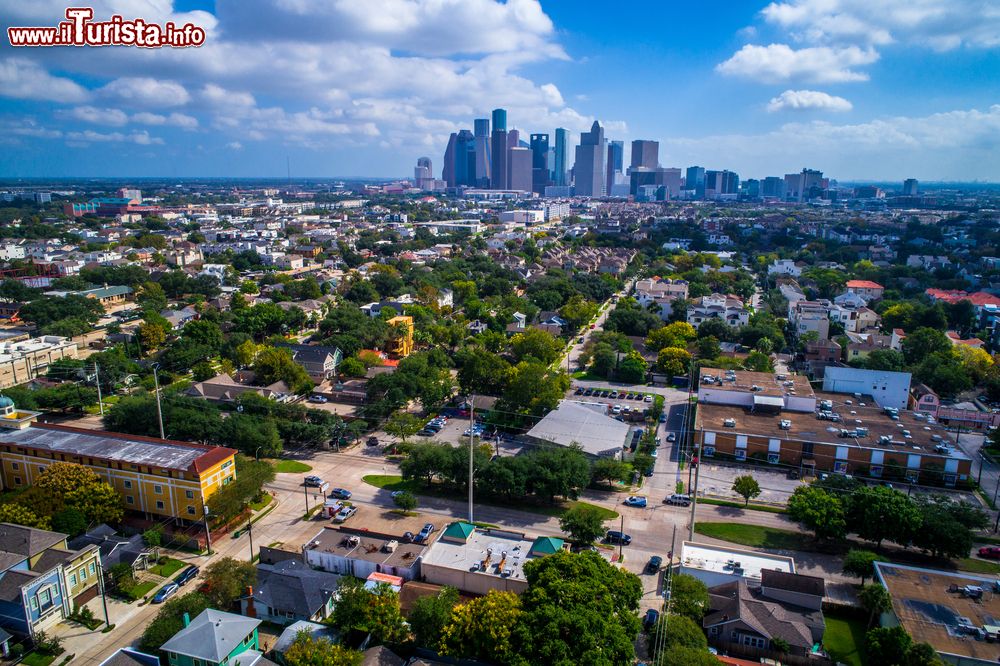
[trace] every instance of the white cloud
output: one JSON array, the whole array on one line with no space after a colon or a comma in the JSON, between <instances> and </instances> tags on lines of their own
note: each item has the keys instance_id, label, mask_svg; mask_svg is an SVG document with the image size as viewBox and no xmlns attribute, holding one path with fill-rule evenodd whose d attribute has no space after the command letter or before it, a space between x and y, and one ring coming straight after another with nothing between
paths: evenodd
<instances>
[{"instance_id":1,"label":"white cloud","mask_svg":"<svg viewBox=\"0 0 1000 666\"><path fill-rule=\"evenodd\" d=\"M840 48L826 47L814 47L795 49L785 44L774 44L766 46L745 45L730 58L716 66L716 71L724 75L737 76L768 83L796 81L827 83L862 81L869 80L866 73L855 71L855 67L870 64L878 60L879 54L873 49L864 49L854 46Z\"/></svg>"},{"instance_id":2,"label":"white cloud","mask_svg":"<svg viewBox=\"0 0 1000 666\"><path fill-rule=\"evenodd\" d=\"M235 141L226 144L226 148L227 147L233 150L242 150L243 146L241 142Z\"/></svg>"},{"instance_id":3,"label":"white cloud","mask_svg":"<svg viewBox=\"0 0 1000 666\"><path fill-rule=\"evenodd\" d=\"M65 134L67 140L74 142L121 142L134 143L140 145L151 145L156 144L161 145L165 142L160 138L156 137L151 137L146 131L134 132L127 134L121 132L101 133L91 130L69 132Z\"/></svg>"},{"instance_id":4,"label":"white cloud","mask_svg":"<svg viewBox=\"0 0 1000 666\"><path fill-rule=\"evenodd\" d=\"M797 40L817 44L844 44L883 45L898 42L945 51L964 46L975 48L991 48L1000 45L1000 5L991 0L909 0L902 2L891 0L787 0L769 4L762 12L766 21L790 31Z\"/></svg>"},{"instance_id":5,"label":"white cloud","mask_svg":"<svg viewBox=\"0 0 1000 666\"><path fill-rule=\"evenodd\" d=\"M176 112L164 115L147 112L140 112L131 116L131 121L140 124L160 126L165 125L180 127L186 129L193 129L199 126L198 119L192 116Z\"/></svg>"},{"instance_id":6,"label":"white cloud","mask_svg":"<svg viewBox=\"0 0 1000 666\"><path fill-rule=\"evenodd\" d=\"M1000 180L1000 162L995 158L1000 146L1000 103L982 111L977 109L959 110L919 117L898 116L854 124L838 125L827 122L788 123L773 131L759 134L730 134L688 139L666 139L660 153L666 152L678 164L706 163L737 170L744 178L777 175L809 165L817 166L832 177L864 179L898 179L904 175L927 179L966 180L973 179Z\"/></svg>"},{"instance_id":7,"label":"white cloud","mask_svg":"<svg viewBox=\"0 0 1000 666\"><path fill-rule=\"evenodd\" d=\"M786 90L778 96L770 100L767 109L770 113L785 110L822 110L842 112L851 110L853 107L850 101L844 98L819 91L805 90Z\"/></svg>"},{"instance_id":8,"label":"white cloud","mask_svg":"<svg viewBox=\"0 0 1000 666\"><path fill-rule=\"evenodd\" d=\"M73 108L68 113L60 115L65 115L73 119L94 124L98 124L112 126L122 126L128 123L128 117L126 113L118 109L108 108L99 108L87 105Z\"/></svg>"},{"instance_id":9,"label":"white cloud","mask_svg":"<svg viewBox=\"0 0 1000 666\"><path fill-rule=\"evenodd\" d=\"M0 96L22 99L75 103L86 100L89 95L87 90L72 80L51 75L37 62L25 58L9 57L0 61Z\"/></svg>"},{"instance_id":10,"label":"white cloud","mask_svg":"<svg viewBox=\"0 0 1000 666\"><path fill-rule=\"evenodd\" d=\"M117 98L124 103L142 107L163 107L182 106L190 100L190 96L184 87L175 81L163 81L148 77L123 77L110 82L99 90L103 95Z\"/></svg>"}]
</instances>

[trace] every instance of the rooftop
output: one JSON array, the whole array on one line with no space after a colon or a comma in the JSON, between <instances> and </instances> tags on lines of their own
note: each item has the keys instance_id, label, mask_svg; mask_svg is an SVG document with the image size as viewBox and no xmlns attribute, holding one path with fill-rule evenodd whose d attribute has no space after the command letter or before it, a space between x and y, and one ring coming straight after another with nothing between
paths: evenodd
<instances>
[{"instance_id":1,"label":"rooftop","mask_svg":"<svg viewBox=\"0 0 1000 666\"><path fill-rule=\"evenodd\" d=\"M681 565L684 567L725 574L735 575L734 562L738 564L743 577L760 580L763 569L775 569L789 573L795 573L794 559L789 557L733 548L683 541L681 551Z\"/></svg>"},{"instance_id":2,"label":"rooftop","mask_svg":"<svg viewBox=\"0 0 1000 666\"><path fill-rule=\"evenodd\" d=\"M254 618L250 618L209 608L204 611L161 646L163 651L173 652L218 663L231 654L248 635L252 634L261 621Z\"/></svg>"},{"instance_id":3,"label":"rooftop","mask_svg":"<svg viewBox=\"0 0 1000 666\"><path fill-rule=\"evenodd\" d=\"M739 405L701 404L696 413L695 430L739 434L788 440L825 443L832 445L878 449L901 454L917 453L935 455L963 460L969 458L955 447L946 453L936 452L935 446L953 441L953 437L939 424L932 419L915 417L914 412L899 410L897 421L870 402L853 400L841 394L816 393L817 400L829 400L833 405L833 412L840 416L840 422L819 419L816 414L783 410L779 413L753 413ZM858 427L868 428L868 435L861 437L840 437L841 429L852 430ZM790 429L781 429L779 423L783 420L790 422ZM726 427L725 422L729 419L735 420L735 427Z\"/></svg>"},{"instance_id":4,"label":"rooftop","mask_svg":"<svg viewBox=\"0 0 1000 666\"><path fill-rule=\"evenodd\" d=\"M427 551L423 560L424 564L468 571L474 571L483 576L500 576L524 581L523 565L531 553L534 542L522 533L493 529L482 530L477 528L471 532L466 540L438 539Z\"/></svg>"},{"instance_id":5,"label":"rooftop","mask_svg":"<svg viewBox=\"0 0 1000 666\"><path fill-rule=\"evenodd\" d=\"M620 452L624 447L629 430L629 425L607 416L607 404L590 404L576 401L562 400L558 407L550 412L527 432L528 436L565 446L579 444L586 453L597 456Z\"/></svg>"},{"instance_id":6,"label":"rooftop","mask_svg":"<svg viewBox=\"0 0 1000 666\"><path fill-rule=\"evenodd\" d=\"M717 390L725 390L744 393L751 392L761 395L783 397L787 394L791 394L801 397L810 397L814 396L814 390L806 377L801 375L746 371L730 371L712 368L701 368L699 384Z\"/></svg>"},{"instance_id":7,"label":"rooftop","mask_svg":"<svg viewBox=\"0 0 1000 666\"><path fill-rule=\"evenodd\" d=\"M959 628L960 623L979 628L987 625L1000 626L1000 596L995 585L995 578L959 572L949 572L880 562L875 563L877 578L889 592L892 599L893 611L901 624L911 635L929 643L940 653L957 655L996 663L1000 657L1000 644L977 639L972 633ZM959 591L966 586L982 587L982 597L976 600Z\"/></svg>"},{"instance_id":8,"label":"rooftop","mask_svg":"<svg viewBox=\"0 0 1000 666\"><path fill-rule=\"evenodd\" d=\"M389 567L411 568L418 558L426 556L424 545L401 542L398 537L369 533L365 530L328 525L303 547L305 551L311 550L332 553L339 556L379 563Z\"/></svg>"},{"instance_id":9,"label":"rooftop","mask_svg":"<svg viewBox=\"0 0 1000 666\"><path fill-rule=\"evenodd\" d=\"M27 429L0 432L0 444L10 444L21 447L29 447L79 457L97 458L133 464L200 473L216 465L237 452L232 448L200 445L184 442L48 424L34 424Z\"/></svg>"}]
</instances>

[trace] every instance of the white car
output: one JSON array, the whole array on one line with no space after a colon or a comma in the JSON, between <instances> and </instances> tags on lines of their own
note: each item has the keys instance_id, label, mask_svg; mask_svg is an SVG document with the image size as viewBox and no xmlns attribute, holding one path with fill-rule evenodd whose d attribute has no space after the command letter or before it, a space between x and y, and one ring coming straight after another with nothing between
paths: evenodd
<instances>
[{"instance_id":1,"label":"white car","mask_svg":"<svg viewBox=\"0 0 1000 666\"><path fill-rule=\"evenodd\" d=\"M328 402L328 398L318 394L314 394L309 397L309 402L320 404L324 404Z\"/></svg>"},{"instance_id":2,"label":"white car","mask_svg":"<svg viewBox=\"0 0 1000 666\"><path fill-rule=\"evenodd\" d=\"M343 523L357 512L357 507L351 506L345 506L340 509L340 511L334 516L333 521L339 523Z\"/></svg>"}]
</instances>

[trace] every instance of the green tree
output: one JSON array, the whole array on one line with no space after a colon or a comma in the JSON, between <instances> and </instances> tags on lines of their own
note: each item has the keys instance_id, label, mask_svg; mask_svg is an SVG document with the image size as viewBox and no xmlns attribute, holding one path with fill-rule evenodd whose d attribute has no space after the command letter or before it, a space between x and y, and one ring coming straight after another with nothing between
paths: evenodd
<instances>
[{"instance_id":1,"label":"green tree","mask_svg":"<svg viewBox=\"0 0 1000 666\"><path fill-rule=\"evenodd\" d=\"M511 349L515 359L519 361L534 359L546 365L550 364L557 359L562 350L562 343L548 332L540 329L529 328L525 332L514 335L511 340Z\"/></svg>"},{"instance_id":2,"label":"green tree","mask_svg":"<svg viewBox=\"0 0 1000 666\"><path fill-rule=\"evenodd\" d=\"M887 612L892 609L891 597L885 588L878 584L870 584L862 587L858 594L858 599L861 606L865 611L869 613L868 626L872 626L876 619L882 614Z\"/></svg>"},{"instance_id":3,"label":"green tree","mask_svg":"<svg viewBox=\"0 0 1000 666\"><path fill-rule=\"evenodd\" d=\"M902 545L909 543L921 525L921 515L911 499L905 493L883 486L863 486L854 490L848 498L846 504L847 530L856 533L863 539L874 543L879 547L885 538Z\"/></svg>"},{"instance_id":4,"label":"green tree","mask_svg":"<svg viewBox=\"0 0 1000 666\"><path fill-rule=\"evenodd\" d=\"M228 609L240 598L246 594L247 588L256 585L257 577L256 568L254 564L229 557L225 557L210 564L205 568L204 577L203 593L208 597L213 607L221 609Z\"/></svg>"},{"instance_id":5,"label":"green tree","mask_svg":"<svg viewBox=\"0 0 1000 666\"><path fill-rule=\"evenodd\" d=\"M687 375L692 357L690 353L683 349L672 347L668 347L660 350L657 359L656 366L659 371L672 377L677 376Z\"/></svg>"},{"instance_id":6,"label":"green tree","mask_svg":"<svg viewBox=\"0 0 1000 666\"><path fill-rule=\"evenodd\" d=\"M315 639L306 629L298 633L292 643L282 655L283 663L287 666L360 666L364 657L362 653L332 642L328 639L323 637Z\"/></svg>"},{"instance_id":7,"label":"green tree","mask_svg":"<svg viewBox=\"0 0 1000 666\"><path fill-rule=\"evenodd\" d=\"M16 502L10 502L8 503L0 504L0 523L10 523L47 530L51 529L50 519L46 516L38 516L30 509Z\"/></svg>"},{"instance_id":8,"label":"green tree","mask_svg":"<svg viewBox=\"0 0 1000 666\"><path fill-rule=\"evenodd\" d=\"M617 361L616 353L610 344L602 343L595 344L590 354L591 359L590 372L595 375L602 377L608 377L615 368Z\"/></svg>"},{"instance_id":9,"label":"green tree","mask_svg":"<svg viewBox=\"0 0 1000 666\"><path fill-rule=\"evenodd\" d=\"M759 484L753 476L749 475L742 475L735 478L732 487L732 491L744 498L745 503L747 507L750 500L759 496L762 492Z\"/></svg>"},{"instance_id":10,"label":"green tree","mask_svg":"<svg viewBox=\"0 0 1000 666\"><path fill-rule=\"evenodd\" d=\"M668 347L685 348L690 341L694 340L697 336L697 331L689 324L685 322L674 322L660 328L650 331L645 340L646 347L650 350L661 350Z\"/></svg>"},{"instance_id":11,"label":"green tree","mask_svg":"<svg viewBox=\"0 0 1000 666\"><path fill-rule=\"evenodd\" d=\"M743 364L746 369L751 371L769 373L774 371L773 364L769 355L759 350L754 350L749 353ZM763 337L762 341L768 339Z\"/></svg>"},{"instance_id":12,"label":"green tree","mask_svg":"<svg viewBox=\"0 0 1000 666\"><path fill-rule=\"evenodd\" d=\"M215 377L217 373L215 367L211 361L206 360L196 363L192 368L192 374L194 381L199 382L206 381Z\"/></svg>"},{"instance_id":13,"label":"green tree","mask_svg":"<svg viewBox=\"0 0 1000 666\"><path fill-rule=\"evenodd\" d=\"M676 647L688 648L707 652L708 643L700 622L696 621L685 615L671 613L660 618L649 634L648 639L650 654L654 654L657 649L668 651Z\"/></svg>"},{"instance_id":14,"label":"green tree","mask_svg":"<svg viewBox=\"0 0 1000 666\"><path fill-rule=\"evenodd\" d=\"M142 651L152 654L156 654L161 646L183 628L183 617L186 612L193 619L212 605L209 599L204 595L197 592L191 592L185 595L169 600L162 606L153 620L147 624L140 640L139 646Z\"/></svg>"},{"instance_id":15,"label":"green tree","mask_svg":"<svg viewBox=\"0 0 1000 666\"><path fill-rule=\"evenodd\" d=\"M159 348L166 340L166 331L161 324L147 321L140 325L138 331L139 340L142 347L146 352Z\"/></svg>"},{"instance_id":16,"label":"green tree","mask_svg":"<svg viewBox=\"0 0 1000 666\"><path fill-rule=\"evenodd\" d=\"M620 361L617 371L617 378L622 382L634 384L645 383L647 370L647 364L642 356L638 352L633 350L627 354L625 358Z\"/></svg>"},{"instance_id":17,"label":"green tree","mask_svg":"<svg viewBox=\"0 0 1000 666\"><path fill-rule=\"evenodd\" d=\"M439 647L442 654L497 664L511 664L518 660L519 649L512 640L513 631L519 624L523 614L520 598L514 592L491 590L485 595L453 608L449 622L443 629Z\"/></svg>"},{"instance_id":18,"label":"green tree","mask_svg":"<svg viewBox=\"0 0 1000 666\"><path fill-rule=\"evenodd\" d=\"M144 311L159 313L167 308L167 298L161 286L154 282L148 281L143 284L136 297L136 301Z\"/></svg>"},{"instance_id":19,"label":"green tree","mask_svg":"<svg viewBox=\"0 0 1000 666\"><path fill-rule=\"evenodd\" d=\"M469 346L460 350L456 355L456 362L459 367L457 375L459 385L463 393L471 393L483 395L498 395L504 388L511 368L510 364L499 355L478 346Z\"/></svg>"},{"instance_id":20,"label":"green tree","mask_svg":"<svg viewBox=\"0 0 1000 666\"><path fill-rule=\"evenodd\" d=\"M222 487L209 497L207 505L212 515L224 524L243 511L250 502L260 497L264 485L274 480L275 474L273 466L267 462L259 461L237 454L236 461L236 480Z\"/></svg>"},{"instance_id":21,"label":"green tree","mask_svg":"<svg viewBox=\"0 0 1000 666\"><path fill-rule=\"evenodd\" d=\"M406 491L403 491L393 497L393 501L396 505L398 507L404 511L409 512L414 510L418 504L418 500L416 496L411 493Z\"/></svg>"},{"instance_id":22,"label":"green tree","mask_svg":"<svg viewBox=\"0 0 1000 666\"><path fill-rule=\"evenodd\" d=\"M699 579L687 574L675 574L672 579L671 591L672 595L671 606L674 613L690 619L700 625L703 617L710 607L710 600L707 586Z\"/></svg>"},{"instance_id":23,"label":"green tree","mask_svg":"<svg viewBox=\"0 0 1000 666\"><path fill-rule=\"evenodd\" d=\"M363 377L366 373L366 366L356 357L351 357L344 360L338 367L339 372L345 376L350 377Z\"/></svg>"},{"instance_id":24,"label":"green tree","mask_svg":"<svg viewBox=\"0 0 1000 666\"><path fill-rule=\"evenodd\" d=\"M440 644L444 629L451 619L452 609L459 603L459 593L454 587L444 587L438 594L420 597L414 601L413 606L408 617L408 621L414 636L415 643L420 646L435 650Z\"/></svg>"},{"instance_id":25,"label":"green tree","mask_svg":"<svg viewBox=\"0 0 1000 666\"><path fill-rule=\"evenodd\" d=\"M386 433L402 440L404 444L407 438L414 435L422 429L424 420L413 414L406 412L398 412L393 414L383 427Z\"/></svg>"},{"instance_id":26,"label":"green tree","mask_svg":"<svg viewBox=\"0 0 1000 666\"><path fill-rule=\"evenodd\" d=\"M699 649L681 646L676 646L664 651L657 666L717 666L719 662L716 656L703 649Z\"/></svg>"},{"instance_id":27,"label":"green tree","mask_svg":"<svg viewBox=\"0 0 1000 666\"><path fill-rule=\"evenodd\" d=\"M181 335L182 339L191 343L203 346L212 350L213 354L217 354L221 348L224 341L222 332L218 324L212 321L204 319L187 322L181 331Z\"/></svg>"},{"instance_id":28,"label":"green tree","mask_svg":"<svg viewBox=\"0 0 1000 666\"><path fill-rule=\"evenodd\" d=\"M981 518L986 515L981 512L958 506L961 502L951 502L942 498L922 498L917 504L920 518L919 527L913 534L913 545L936 557L966 558L973 545L974 537L973 529L980 529L984 526Z\"/></svg>"},{"instance_id":29,"label":"green tree","mask_svg":"<svg viewBox=\"0 0 1000 666\"><path fill-rule=\"evenodd\" d=\"M818 487L809 485L796 488L787 504L789 517L813 531L817 539L840 539L846 534L846 523L844 506L840 499L835 497Z\"/></svg>"},{"instance_id":30,"label":"green tree","mask_svg":"<svg viewBox=\"0 0 1000 666\"><path fill-rule=\"evenodd\" d=\"M903 660L900 666L944 666L944 662L939 658L936 651L933 646L925 642L914 643L907 649Z\"/></svg>"},{"instance_id":31,"label":"green tree","mask_svg":"<svg viewBox=\"0 0 1000 666\"><path fill-rule=\"evenodd\" d=\"M604 534L602 511L597 507L586 504L577 504L565 512L559 519L560 529L567 534L572 542L581 545L589 545L599 538Z\"/></svg>"},{"instance_id":32,"label":"green tree","mask_svg":"<svg viewBox=\"0 0 1000 666\"><path fill-rule=\"evenodd\" d=\"M257 457L258 451L260 456L267 457L277 457L283 449L281 438L274 420L247 414L235 413L223 420L217 439L218 443L237 449L248 455Z\"/></svg>"},{"instance_id":33,"label":"green tree","mask_svg":"<svg viewBox=\"0 0 1000 666\"><path fill-rule=\"evenodd\" d=\"M575 554L561 551L550 556L527 561L523 568L529 585L521 598L524 619L516 626L512 640L524 662L535 664L626 664L634 661L634 642L639 632L638 604L642 594L642 586L637 576L611 564L592 551Z\"/></svg>"},{"instance_id":34,"label":"green tree","mask_svg":"<svg viewBox=\"0 0 1000 666\"><path fill-rule=\"evenodd\" d=\"M591 468L591 482L595 485L602 481L607 481L609 489L613 487L613 482L618 481L625 481L630 477L631 471L631 466L626 462L609 458L600 458L594 462Z\"/></svg>"},{"instance_id":35,"label":"green tree","mask_svg":"<svg viewBox=\"0 0 1000 666\"><path fill-rule=\"evenodd\" d=\"M269 385L278 381L284 381L293 392L300 394L307 393L313 389L314 383L304 368L293 360L291 352L287 348L275 347L265 347L256 354L252 367L259 385Z\"/></svg>"},{"instance_id":36,"label":"green tree","mask_svg":"<svg viewBox=\"0 0 1000 666\"><path fill-rule=\"evenodd\" d=\"M865 644L868 663L875 664L896 665L903 664L907 654L912 645L912 639L902 626L893 627L879 627L871 629L866 633Z\"/></svg>"},{"instance_id":37,"label":"green tree","mask_svg":"<svg viewBox=\"0 0 1000 666\"><path fill-rule=\"evenodd\" d=\"M697 354L700 359L709 360L718 358L721 354L721 348L719 339L713 336L699 338L697 342Z\"/></svg>"},{"instance_id":38,"label":"green tree","mask_svg":"<svg viewBox=\"0 0 1000 666\"><path fill-rule=\"evenodd\" d=\"M563 372L549 373L545 365L523 361L512 368L509 381L496 408L502 411L521 413L536 416L540 416L555 408L569 387L569 379Z\"/></svg>"},{"instance_id":39,"label":"green tree","mask_svg":"<svg viewBox=\"0 0 1000 666\"><path fill-rule=\"evenodd\" d=\"M950 352L952 347L951 343L943 331L924 327L907 334L902 343L902 353L907 364L914 365L921 363L927 357L936 352Z\"/></svg>"},{"instance_id":40,"label":"green tree","mask_svg":"<svg viewBox=\"0 0 1000 666\"><path fill-rule=\"evenodd\" d=\"M874 567L874 563L880 561L885 561L885 558L872 551L857 549L850 549L844 557L843 568L843 573L860 578L863 587L866 579L874 577L875 573Z\"/></svg>"},{"instance_id":41,"label":"green tree","mask_svg":"<svg viewBox=\"0 0 1000 666\"><path fill-rule=\"evenodd\" d=\"M67 534L71 537L74 537L86 531L87 525L86 516L79 510L73 507L68 507L52 515L51 521L52 529L57 532Z\"/></svg>"},{"instance_id":42,"label":"green tree","mask_svg":"<svg viewBox=\"0 0 1000 666\"><path fill-rule=\"evenodd\" d=\"M345 577L341 582L338 589L339 598L331 617L331 624L345 631L355 629L370 633L375 643L400 643L407 639L408 630L400 612L398 595L386 584L379 584L372 590L365 589L365 581L355 578Z\"/></svg>"},{"instance_id":43,"label":"green tree","mask_svg":"<svg viewBox=\"0 0 1000 666\"><path fill-rule=\"evenodd\" d=\"M44 495L57 506L64 507L70 506L81 512L89 524L120 522L124 511L122 498L114 488L105 482L87 467L71 463L54 462L36 477L32 490Z\"/></svg>"}]
</instances>

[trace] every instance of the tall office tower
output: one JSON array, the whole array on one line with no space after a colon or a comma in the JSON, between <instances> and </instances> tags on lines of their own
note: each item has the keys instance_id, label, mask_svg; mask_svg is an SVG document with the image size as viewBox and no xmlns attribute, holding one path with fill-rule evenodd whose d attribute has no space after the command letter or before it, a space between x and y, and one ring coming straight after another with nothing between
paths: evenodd
<instances>
[{"instance_id":1,"label":"tall office tower","mask_svg":"<svg viewBox=\"0 0 1000 666\"><path fill-rule=\"evenodd\" d=\"M490 181L490 120L486 118L474 120L474 127L476 162L476 186L480 188L488 188Z\"/></svg>"},{"instance_id":2,"label":"tall office tower","mask_svg":"<svg viewBox=\"0 0 1000 666\"><path fill-rule=\"evenodd\" d=\"M903 181L903 196L914 196L918 195L918 180L913 178L909 178Z\"/></svg>"},{"instance_id":3,"label":"tall office tower","mask_svg":"<svg viewBox=\"0 0 1000 666\"><path fill-rule=\"evenodd\" d=\"M455 186L467 186L472 187L476 185L475 140L473 133L467 129L463 129L458 134L455 145Z\"/></svg>"},{"instance_id":4,"label":"tall office tower","mask_svg":"<svg viewBox=\"0 0 1000 666\"><path fill-rule=\"evenodd\" d=\"M689 190L693 190L695 198L703 198L705 194L705 181L706 171L703 167L697 166L691 166L686 169L685 189Z\"/></svg>"},{"instance_id":5,"label":"tall office tower","mask_svg":"<svg viewBox=\"0 0 1000 666\"><path fill-rule=\"evenodd\" d=\"M720 194L729 195L737 195L739 191L739 177L736 173L726 170L721 173L721 189Z\"/></svg>"},{"instance_id":6,"label":"tall office tower","mask_svg":"<svg viewBox=\"0 0 1000 666\"><path fill-rule=\"evenodd\" d=\"M508 174L507 160L508 156L507 147L507 124L506 109L495 109L492 113L492 126L490 156L491 163L490 170L491 180L490 185L492 189L503 190L508 188L507 178Z\"/></svg>"},{"instance_id":7,"label":"tall office tower","mask_svg":"<svg viewBox=\"0 0 1000 666\"><path fill-rule=\"evenodd\" d=\"M785 195L785 182L783 178L772 176L765 177L761 183L760 190L761 197L773 197L783 199Z\"/></svg>"},{"instance_id":8,"label":"tall office tower","mask_svg":"<svg viewBox=\"0 0 1000 666\"><path fill-rule=\"evenodd\" d=\"M561 128L556 128L555 133L553 180L555 185L560 186L565 186L569 184L567 177L568 161L568 130Z\"/></svg>"},{"instance_id":9,"label":"tall office tower","mask_svg":"<svg viewBox=\"0 0 1000 666\"><path fill-rule=\"evenodd\" d=\"M631 156L630 167L634 168L641 167L652 169L658 168L658 142L650 140L633 140L631 146Z\"/></svg>"},{"instance_id":10,"label":"tall office tower","mask_svg":"<svg viewBox=\"0 0 1000 666\"><path fill-rule=\"evenodd\" d=\"M604 170L605 142L603 129L595 119L590 131L581 134L581 144L576 147L575 172L575 193L579 196L599 197L604 195L605 174Z\"/></svg>"},{"instance_id":11,"label":"tall office tower","mask_svg":"<svg viewBox=\"0 0 1000 666\"><path fill-rule=\"evenodd\" d=\"M742 182L742 194L749 198L756 198L760 196L760 181L756 179L748 179Z\"/></svg>"},{"instance_id":12,"label":"tall office tower","mask_svg":"<svg viewBox=\"0 0 1000 666\"><path fill-rule=\"evenodd\" d=\"M432 163L430 157L419 157L414 172L415 187L419 189L431 189L433 185L433 178Z\"/></svg>"},{"instance_id":13,"label":"tall office tower","mask_svg":"<svg viewBox=\"0 0 1000 666\"><path fill-rule=\"evenodd\" d=\"M508 155L508 184L506 189L528 192L532 192L532 154L531 149L517 146L510 149Z\"/></svg>"},{"instance_id":14,"label":"tall office tower","mask_svg":"<svg viewBox=\"0 0 1000 666\"><path fill-rule=\"evenodd\" d=\"M723 185L723 172L715 170L706 170L704 180L704 191L703 195L705 199L716 199L722 193Z\"/></svg>"},{"instance_id":15,"label":"tall office tower","mask_svg":"<svg viewBox=\"0 0 1000 666\"><path fill-rule=\"evenodd\" d=\"M607 145L606 176L605 179L605 194L609 196L612 194L612 189L623 172L623 164L624 146L623 141L609 141Z\"/></svg>"},{"instance_id":16,"label":"tall office tower","mask_svg":"<svg viewBox=\"0 0 1000 666\"><path fill-rule=\"evenodd\" d=\"M442 178L448 187L455 187L455 161L456 145L458 133L451 133L444 156L442 170Z\"/></svg>"},{"instance_id":17,"label":"tall office tower","mask_svg":"<svg viewBox=\"0 0 1000 666\"><path fill-rule=\"evenodd\" d=\"M512 148L520 146L520 134L519 130L515 129L510 129L507 134L507 146L508 150Z\"/></svg>"},{"instance_id":18,"label":"tall office tower","mask_svg":"<svg viewBox=\"0 0 1000 666\"><path fill-rule=\"evenodd\" d=\"M532 191L539 194L544 194L545 187L551 183L551 173L549 167L548 160L550 152L549 147L549 135L544 133L530 134L530 148L532 155Z\"/></svg>"},{"instance_id":19,"label":"tall office tower","mask_svg":"<svg viewBox=\"0 0 1000 666\"><path fill-rule=\"evenodd\" d=\"M820 196L820 192L826 188L828 184L821 171L804 168L801 173L793 174L786 174L784 178L785 184L785 200L790 201L801 202L811 198Z\"/></svg>"}]
</instances>

